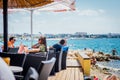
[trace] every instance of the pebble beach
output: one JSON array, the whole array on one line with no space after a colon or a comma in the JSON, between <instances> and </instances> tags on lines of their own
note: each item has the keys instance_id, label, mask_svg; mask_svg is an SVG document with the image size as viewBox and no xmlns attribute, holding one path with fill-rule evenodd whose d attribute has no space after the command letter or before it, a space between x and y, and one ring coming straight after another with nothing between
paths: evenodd
<instances>
[{"instance_id":1,"label":"pebble beach","mask_svg":"<svg viewBox=\"0 0 120 80\"><path fill-rule=\"evenodd\" d=\"M118 80L120 80L120 65L119 67L120 63L119 65L118 63L117 66L116 65L116 64L113 64L117 61L117 63L120 61L119 58L117 59L111 59L110 56L106 59L106 54L102 53L102 54L98 52L94 53L93 53L91 49L87 49L89 50L77 50L69 51L70 54L81 53L83 54L84 53L90 57L94 56L95 57L97 58L97 61L95 65L93 67L92 65L90 71L90 75L91 77L95 76L99 78L99 80L103 80L104 77L108 76L113 74L116 75ZM101 58L102 56L102 60L100 61L99 61ZM109 66L112 65L113 65L113 66ZM114 57L116 58L116 56ZM109 62L108 60L109 58ZM115 66L117 67L115 67L114 66Z\"/></svg>"}]
</instances>

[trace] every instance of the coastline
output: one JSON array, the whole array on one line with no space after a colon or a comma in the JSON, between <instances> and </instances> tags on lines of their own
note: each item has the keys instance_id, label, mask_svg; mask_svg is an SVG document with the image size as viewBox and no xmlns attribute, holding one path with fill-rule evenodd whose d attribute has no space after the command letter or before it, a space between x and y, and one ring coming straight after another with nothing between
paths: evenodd
<instances>
[{"instance_id":1,"label":"coastline","mask_svg":"<svg viewBox=\"0 0 120 80\"><path fill-rule=\"evenodd\" d=\"M116 59L110 59L109 61L105 61L105 58L103 58L104 57L106 57L106 53L100 54L102 53L97 52L93 53L94 52L90 49L86 49L88 50L70 50L69 49L70 53L74 54L75 53L84 53L88 55L90 57L95 56L95 57L100 59L102 56L102 59L104 60L100 61L96 61L98 62L93 66L91 64L90 75L91 77L95 76L99 78L101 80L103 80L104 77L109 76L113 74L116 75L118 80L120 80L120 67L118 68L114 68L113 65L114 67L114 61L116 61ZM103 65L107 63L110 62L113 66L105 65ZM120 65L119 63L118 66L120 66ZM118 60L119 61L120 63L120 60ZM102 62L103 64L100 63Z\"/></svg>"},{"instance_id":2,"label":"coastline","mask_svg":"<svg viewBox=\"0 0 120 80\"><path fill-rule=\"evenodd\" d=\"M89 50L87 51L85 51L88 56L92 58L94 56L96 59L96 64L94 66L96 67L91 67L91 76L97 76L100 80L104 79L102 78L106 76L108 75L108 76L113 74L117 76L118 80L120 80L120 58L119 60L120 56L116 56L115 54L115 56L111 55L108 53L108 54L101 52L96 52L94 53L93 51ZM119 61L116 63L114 62Z\"/></svg>"},{"instance_id":3,"label":"coastline","mask_svg":"<svg viewBox=\"0 0 120 80\"><path fill-rule=\"evenodd\" d=\"M90 76L95 76L99 78L100 80L104 80L102 79L107 76L116 75L117 79L120 80L120 72L119 74L112 71L106 68L107 67L104 68L100 66L98 67L99 66L95 67L91 67L90 72ZM117 70L116 72L118 72Z\"/></svg>"},{"instance_id":4,"label":"coastline","mask_svg":"<svg viewBox=\"0 0 120 80\"><path fill-rule=\"evenodd\" d=\"M91 73L90 71L90 76L95 76L99 78L99 80L103 80L103 78L107 77L105 76L110 76L114 73L108 72L105 70L100 69L102 68L94 68L94 67L90 69ZM116 75L117 79L118 80L120 80L120 79L119 75L113 74Z\"/></svg>"},{"instance_id":5,"label":"coastline","mask_svg":"<svg viewBox=\"0 0 120 80\"><path fill-rule=\"evenodd\" d=\"M120 68L115 68L110 66L106 66L99 63L95 65L97 66L103 70L107 72L106 73L110 74L114 74L119 77L120 80ZM105 63L107 62L102 62ZM114 62L113 61L113 63L114 63Z\"/></svg>"}]
</instances>

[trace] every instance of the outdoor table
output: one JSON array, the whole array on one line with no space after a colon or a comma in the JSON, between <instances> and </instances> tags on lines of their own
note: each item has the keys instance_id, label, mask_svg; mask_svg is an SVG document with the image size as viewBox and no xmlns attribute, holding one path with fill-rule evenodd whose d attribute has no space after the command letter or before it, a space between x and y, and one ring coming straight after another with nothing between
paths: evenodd
<instances>
[{"instance_id":1,"label":"outdoor table","mask_svg":"<svg viewBox=\"0 0 120 80\"><path fill-rule=\"evenodd\" d=\"M13 73L22 72L23 70L23 68L18 66L10 66L10 68Z\"/></svg>"}]
</instances>

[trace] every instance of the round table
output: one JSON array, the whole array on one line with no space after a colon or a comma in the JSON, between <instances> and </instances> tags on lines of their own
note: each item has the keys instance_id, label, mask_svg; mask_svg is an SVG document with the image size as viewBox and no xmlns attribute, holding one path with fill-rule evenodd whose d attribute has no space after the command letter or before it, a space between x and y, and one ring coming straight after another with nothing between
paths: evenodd
<instances>
[{"instance_id":1,"label":"round table","mask_svg":"<svg viewBox=\"0 0 120 80\"><path fill-rule=\"evenodd\" d=\"M23 70L23 68L18 66L10 66L11 71L15 73L20 72L24 71Z\"/></svg>"}]
</instances>

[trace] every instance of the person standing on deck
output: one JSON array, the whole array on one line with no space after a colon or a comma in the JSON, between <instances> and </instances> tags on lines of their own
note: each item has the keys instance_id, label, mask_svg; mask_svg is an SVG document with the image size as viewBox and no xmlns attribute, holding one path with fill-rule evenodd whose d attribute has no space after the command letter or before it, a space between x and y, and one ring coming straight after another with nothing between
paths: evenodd
<instances>
[{"instance_id":1,"label":"person standing on deck","mask_svg":"<svg viewBox=\"0 0 120 80\"><path fill-rule=\"evenodd\" d=\"M112 54L113 56L117 54L118 53L115 48L112 50Z\"/></svg>"}]
</instances>

